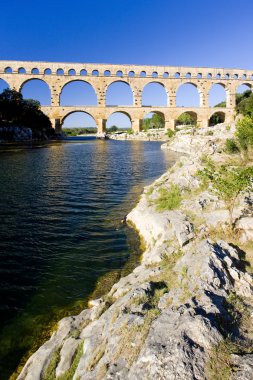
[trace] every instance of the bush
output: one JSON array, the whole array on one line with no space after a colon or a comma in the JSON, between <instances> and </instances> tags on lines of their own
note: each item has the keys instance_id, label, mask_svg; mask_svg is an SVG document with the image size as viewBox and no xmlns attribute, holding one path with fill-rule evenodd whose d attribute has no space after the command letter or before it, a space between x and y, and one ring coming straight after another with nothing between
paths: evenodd
<instances>
[{"instance_id":1,"label":"bush","mask_svg":"<svg viewBox=\"0 0 253 380\"><path fill-rule=\"evenodd\" d=\"M175 131L174 131L170 129L168 129L166 133L166 134L168 138L172 138L175 134Z\"/></svg>"},{"instance_id":2,"label":"bush","mask_svg":"<svg viewBox=\"0 0 253 380\"><path fill-rule=\"evenodd\" d=\"M234 226L233 213L236 202L240 194L244 191L253 191L253 167L243 168L239 168L227 167L223 165L217 168L214 163L210 162L206 166L203 170L198 172L198 176L202 179L203 184L208 185L206 184L211 183L213 192L221 199L223 200L229 213L229 220L231 228Z\"/></svg>"},{"instance_id":3,"label":"bush","mask_svg":"<svg viewBox=\"0 0 253 380\"><path fill-rule=\"evenodd\" d=\"M243 119L239 120L237 124L236 137L238 141L240 148L245 151L248 151L249 147L253 147L253 118L249 117L250 116L245 116Z\"/></svg>"},{"instance_id":4,"label":"bush","mask_svg":"<svg viewBox=\"0 0 253 380\"><path fill-rule=\"evenodd\" d=\"M234 154L239 152L239 149L235 140L233 139L227 139L225 145L225 151L230 154Z\"/></svg>"},{"instance_id":5,"label":"bush","mask_svg":"<svg viewBox=\"0 0 253 380\"><path fill-rule=\"evenodd\" d=\"M156 207L158 211L172 210L178 208L180 205L182 199L180 189L178 185L172 184L170 188L169 189L161 188L159 192L160 192L160 196L159 197L156 201Z\"/></svg>"}]
</instances>

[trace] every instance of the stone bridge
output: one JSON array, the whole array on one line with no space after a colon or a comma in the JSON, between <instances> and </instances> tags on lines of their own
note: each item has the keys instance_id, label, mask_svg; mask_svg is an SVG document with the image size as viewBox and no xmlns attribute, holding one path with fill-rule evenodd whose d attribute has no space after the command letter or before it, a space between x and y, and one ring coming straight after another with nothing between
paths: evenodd
<instances>
[{"instance_id":1,"label":"stone bridge","mask_svg":"<svg viewBox=\"0 0 253 380\"><path fill-rule=\"evenodd\" d=\"M51 120L54 128L59 132L65 118L70 114L77 111L85 112L94 118L98 128L99 133L105 131L106 120L115 112L121 112L129 116L134 131L139 131L141 127L141 122L146 115L151 112L158 113L163 116L166 129L175 128L175 122L182 113L187 112L193 115L201 127L208 126L211 116L218 111L226 122L234 121L234 108L236 104L236 91L239 85L246 84L252 91L253 79L253 71L238 69L181 67L103 64L66 63L25 61L0 61L0 78L6 81L11 88L21 90L25 83L32 80L39 79L48 84L51 94L51 105L41 107ZM60 106L60 98L63 88L69 83L74 81L83 81L90 84L95 91L97 98L97 106ZM133 95L133 106L106 106L106 91L113 82L124 82L130 85ZM167 94L167 106L142 106L142 93L145 86L151 83L158 83L163 86ZM199 107L176 107L176 96L178 88L184 84L191 84L197 88L200 98ZM226 90L226 107L216 108L209 106L209 91L215 83L220 85Z\"/></svg>"}]
</instances>

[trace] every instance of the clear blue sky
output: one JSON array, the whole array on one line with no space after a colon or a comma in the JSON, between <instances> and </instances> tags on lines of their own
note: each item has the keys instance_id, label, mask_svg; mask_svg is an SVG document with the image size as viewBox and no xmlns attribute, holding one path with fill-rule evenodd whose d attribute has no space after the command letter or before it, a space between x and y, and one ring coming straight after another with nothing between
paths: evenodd
<instances>
[{"instance_id":1,"label":"clear blue sky","mask_svg":"<svg viewBox=\"0 0 253 380\"><path fill-rule=\"evenodd\" d=\"M1 2L0 43L0 59L81 62L116 63L187 66L203 66L253 69L253 51L252 47L253 27L252 17L253 13L253 0L232 1L222 0L205 1L201 0L155 0L118 0L96 1L78 0L68 1L64 0L58 1L46 0L39 2L28 0L13 0Z\"/></svg>"}]
</instances>

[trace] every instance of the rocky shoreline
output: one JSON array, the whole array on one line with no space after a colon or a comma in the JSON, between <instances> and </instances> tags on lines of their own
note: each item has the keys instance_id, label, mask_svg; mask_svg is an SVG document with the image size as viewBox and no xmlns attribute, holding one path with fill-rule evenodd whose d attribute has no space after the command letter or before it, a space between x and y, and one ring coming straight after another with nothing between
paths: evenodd
<instances>
[{"instance_id":1,"label":"rocky shoreline","mask_svg":"<svg viewBox=\"0 0 253 380\"><path fill-rule=\"evenodd\" d=\"M90 302L90 308L82 311L79 315L62 319L51 338L30 357L17 380L43 380L58 379L91 380L108 379L127 380L157 379L179 380L228 379L251 380L253 371L253 290L252 275L248 269L248 262L253 263L253 223L252 194L240 197L235 208L238 235L232 236L226 233L228 213L223 202L207 188L202 189L196 172L203 167L204 155L219 164L226 159L222 149L225 139L233 136L234 126L219 125L215 128L197 131L194 135L184 130L178 132L171 142L164 144L163 148L185 153L173 167L151 185L145 188L138 205L127 215L127 221L138 230L146 245L140 265L129 275L120 279L104 297ZM172 210L157 211L157 201L162 190L168 189L172 184L179 187L182 197L180 206Z\"/></svg>"},{"instance_id":2,"label":"rocky shoreline","mask_svg":"<svg viewBox=\"0 0 253 380\"><path fill-rule=\"evenodd\" d=\"M106 135L107 139L118 140L141 141L167 141L167 138L166 133L164 129L150 129L146 132L142 131L138 133L131 133L131 134L126 132L116 133L112 134L112 133Z\"/></svg>"}]
</instances>

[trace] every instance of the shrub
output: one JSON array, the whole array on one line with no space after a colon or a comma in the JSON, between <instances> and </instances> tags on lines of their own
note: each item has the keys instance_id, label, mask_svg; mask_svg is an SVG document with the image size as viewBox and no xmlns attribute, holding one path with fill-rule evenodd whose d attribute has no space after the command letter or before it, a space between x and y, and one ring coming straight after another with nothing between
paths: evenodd
<instances>
[{"instance_id":1,"label":"shrub","mask_svg":"<svg viewBox=\"0 0 253 380\"><path fill-rule=\"evenodd\" d=\"M128 129L127 132L130 136L131 135L134 133L132 129Z\"/></svg>"},{"instance_id":2,"label":"shrub","mask_svg":"<svg viewBox=\"0 0 253 380\"><path fill-rule=\"evenodd\" d=\"M245 116L243 119L239 120L237 124L236 137L238 141L240 148L245 151L248 151L249 147L253 147L253 118L249 117L250 116Z\"/></svg>"},{"instance_id":3,"label":"shrub","mask_svg":"<svg viewBox=\"0 0 253 380\"><path fill-rule=\"evenodd\" d=\"M175 134L175 131L174 131L170 129L168 129L166 133L166 134L168 138L172 138Z\"/></svg>"},{"instance_id":4,"label":"shrub","mask_svg":"<svg viewBox=\"0 0 253 380\"><path fill-rule=\"evenodd\" d=\"M225 151L230 154L238 153L239 151L239 149L235 140L233 139L226 139L225 147Z\"/></svg>"},{"instance_id":5,"label":"shrub","mask_svg":"<svg viewBox=\"0 0 253 380\"><path fill-rule=\"evenodd\" d=\"M180 189L178 185L172 184L170 188L169 189L161 188L159 192L160 192L160 196L159 197L156 201L156 207L158 211L172 210L178 208L180 205L182 199Z\"/></svg>"},{"instance_id":6,"label":"shrub","mask_svg":"<svg viewBox=\"0 0 253 380\"><path fill-rule=\"evenodd\" d=\"M216 168L214 163L210 162L203 170L198 172L198 176L202 178L203 183L207 186L208 182L212 184L212 190L219 198L223 200L229 213L230 222L230 226L233 227L233 213L235 205L239 195L244 191L252 191L253 187L253 167L243 168L229 168L223 165L217 168Z\"/></svg>"}]
</instances>

